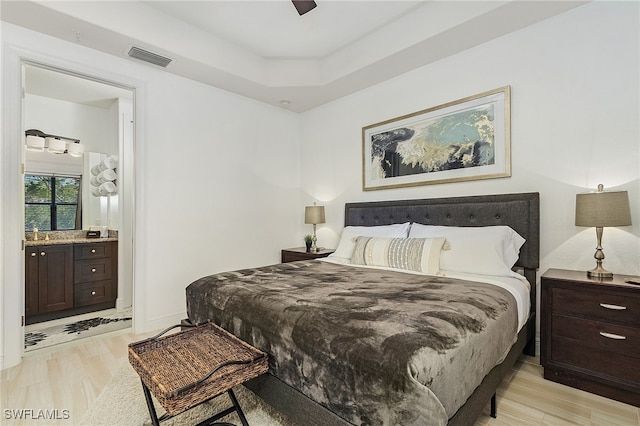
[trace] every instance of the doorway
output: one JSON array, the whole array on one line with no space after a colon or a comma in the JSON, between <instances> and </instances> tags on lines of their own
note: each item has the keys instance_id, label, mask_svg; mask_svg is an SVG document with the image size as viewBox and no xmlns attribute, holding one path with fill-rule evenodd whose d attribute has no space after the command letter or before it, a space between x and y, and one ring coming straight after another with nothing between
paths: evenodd
<instances>
[{"instance_id":1,"label":"doorway","mask_svg":"<svg viewBox=\"0 0 640 426\"><path fill-rule=\"evenodd\" d=\"M45 207L46 215L25 215L25 244L28 250L43 241L33 241L40 235L48 239L51 234L56 245L44 245L39 247L73 247L74 253L83 247L83 241L96 247L114 247L114 259L107 258L95 259L101 266L108 260L108 273L113 268L116 272L106 280L98 281L90 276L87 283L67 283L67 289L73 289L72 301L52 313L46 309L35 314L25 309L27 327L25 334L25 351L68 341L68 331L76 331L75 335L89 336L131 326L133 283L131 255L132 247L126 247L127 231L121 226L127 221L120 207L120 198L127 193L124 164L118 162L122 150L131 149L133 142L134 89L25 60L22 65L23 81L23 126L30 134L36 130L47 135L57 135L81 147L81 155L69 155L71 150L54 152L49 147L24 150L24 171L26 176L47 176L46 181L71 174L80 184L74 206L76 219L72 230L59 231L49 218L49 211L56 209L56 199L52 197L52 207L45 204L24 204L36 208L28 211L41 212L37 208ZM108 193L99 192L101 174L95 172L109 159L112 167L108 185L117 189ZM100 231L101 238L94 240L83 240L89 230ZM25 273L25 290L27 294L34 289L31 277ZM39 201L41 192L33 196L29 193L24 202ZM75 171L69 160L74 157L78 165ZM68 271L68 275L78 276L78 271ZM87 261L75 260L76 267ZM29 297L25 297L26 307L30 306ZM45 141L55 141L53 136ZM69 204L59 206L67 209Z\"/></svg>"}]
</instances>

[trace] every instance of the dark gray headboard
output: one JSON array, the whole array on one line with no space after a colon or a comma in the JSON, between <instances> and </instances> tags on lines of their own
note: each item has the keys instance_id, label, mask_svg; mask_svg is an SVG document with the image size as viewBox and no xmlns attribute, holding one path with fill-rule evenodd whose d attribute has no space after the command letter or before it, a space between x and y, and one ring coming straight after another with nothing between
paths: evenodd
<instances>
[{"instance_id":1,"label":"dark gray headboard","mask_svg":"<svg viewBox=\"0 0 640 426\"><path fill-rule=\"evenodd\" d=\"M516 265L525 269L525 274L531 283L535 285L535 271L539 265L539 193L518 193L509 194L409 200L347 203L345 207L345 226L371 226L410 222L432 225L459 226L477 226L508 225L527 240L520 250L520 257ZM533 270L533 282L531 278L531 270Z\"/></svg>"}]
</instances>

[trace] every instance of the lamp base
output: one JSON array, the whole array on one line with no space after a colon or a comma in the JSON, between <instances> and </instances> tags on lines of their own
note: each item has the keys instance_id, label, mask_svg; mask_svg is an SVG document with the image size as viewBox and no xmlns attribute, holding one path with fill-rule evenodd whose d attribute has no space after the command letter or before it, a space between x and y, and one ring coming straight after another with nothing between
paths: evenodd
<instances>
[{"instance_id":1,"label":"lamp base","mask_svg":"<svg viewBox=\"0 0 640 426\"><path fill-rule=\"evenodd\" d=\"M613 278L613 273L606 270L599 265L597 267L591 270L587 271L587 274L589 278L600 279L608 279Z\"/></svg>"}]
</instances>

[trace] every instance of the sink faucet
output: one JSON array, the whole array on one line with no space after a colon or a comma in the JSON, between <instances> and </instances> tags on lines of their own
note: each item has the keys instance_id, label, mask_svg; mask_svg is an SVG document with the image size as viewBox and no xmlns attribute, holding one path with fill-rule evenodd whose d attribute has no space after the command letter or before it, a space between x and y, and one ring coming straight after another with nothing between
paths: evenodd
<instances>
[{"instance_id":1,"label":"sink faucet","mask_svg":"<svg viewBox=\"0 0 640 426\"><path fill-rule=\"evenodd\" d=\"M33 240L36 241L38 240L38 229L39 228L35 227L33 229Z\"/></svg>"}]
</instances>

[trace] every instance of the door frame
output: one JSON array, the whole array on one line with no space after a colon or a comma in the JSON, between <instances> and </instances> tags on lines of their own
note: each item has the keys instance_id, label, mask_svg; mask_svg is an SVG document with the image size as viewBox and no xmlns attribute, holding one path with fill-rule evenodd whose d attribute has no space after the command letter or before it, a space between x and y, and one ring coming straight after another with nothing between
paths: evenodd
<instances>
[{"instance_id":1,"label":"door frame","mask_svg":"<svg viewBox=\"0 0 640 426\"><path fill-rule=\"evenodd\" d=\"M2 47L2 147L0 151L2 187L0 191L0 228L1 232L0 255L3 267L0 279L0 355L0 370L20 363L24 352L24 221L24 165L23 142L24 129L23 118L23 63L28 63L66 72L77 76L128 89L133 90L133 140L130 146L119 145L120 162L122 169L122 182L119 192L123 198L120 202L119 258L123 271L122 279L131 280L133 288L133 333L146 329L146 310L143 302L145 293L143 269L138 268L135 242L141 238L142 227L136 227L136 220L141 213L136 197L140 183L141 165L135 164L135 159L139 158L144 134L142 107L146 84L139 80L60 57L4 43Z\"/></svg>"}]
</instances>

